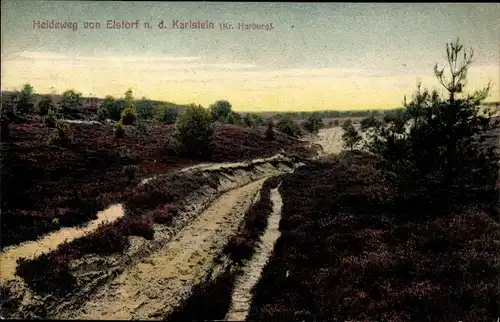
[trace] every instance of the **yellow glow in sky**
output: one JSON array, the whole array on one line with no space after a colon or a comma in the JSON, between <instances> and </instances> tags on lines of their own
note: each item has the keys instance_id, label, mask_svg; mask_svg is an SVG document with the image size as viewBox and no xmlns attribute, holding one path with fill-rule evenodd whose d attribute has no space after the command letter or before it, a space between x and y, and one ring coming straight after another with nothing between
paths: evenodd
<instances>
[{"instance_id":1,"label":"yellow glow in sky","mask_svg":"<svg viewBox=\"0 0 500 322\"><path fill-rule=\"evenodd\" d=\"M56 53L38 52L21 52L15 57L2 62L2 88L6 90L19 87L26 82L32 84L38 93L48 93L52 87L58 92L73 88L87 95L92 94L99 97L110 95L118 97L131 87L136 97L146 96L151 99L169 101L181 104L195 103L207 106L219 99L228 99L236 110L242 111L257 110L274 110L278 111L342 109L388 108L401 106L404 95L410 95L415 89L417 78L421 79L424 87L433 88L440 87L433 74L432 68L387 77L383 71L361 69L325 68L264 70L250 64L207 64L197 57L93 57L89 56L71 57ZM468 75L468 83L467 90L471 91L487 84L491 79L493 87L488 101L500 101L500 93L498 83L500 79L500 66L472 66Z\"/></svg>"}]
</instances>

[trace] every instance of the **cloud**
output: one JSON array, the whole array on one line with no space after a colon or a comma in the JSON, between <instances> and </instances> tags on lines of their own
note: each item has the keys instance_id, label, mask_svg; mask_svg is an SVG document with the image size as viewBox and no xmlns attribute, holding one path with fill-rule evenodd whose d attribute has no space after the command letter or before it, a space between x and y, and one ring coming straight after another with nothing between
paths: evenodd
<instances>
[{"instance_id":1,"label":"cloud","mask_svg":"<svg viewBox=\"0 0 500 322\"><path fill-rule=\"evenodd\" d=\"M92 56L79 56L74 59L85 61L95 61L114 62L125 63L148 62L186 62L196 61L200 59L199 57L187 56L188 57L182 56L160 56L156 57L140 56L106 56L102 57Z\"/></svg>"},{"instance_id":2,"label":"cloud","mask_svg":"<svg viewBox=\"0 0 500 322\"><path fill-rule=\"evenodd\" d=\"M28 51L24 51L19 53L15 56L22 58L32 59L43 60L54 60L65 59L69 58L67 55L53 52L48 52Z\"/></svg>"}]
</instances>

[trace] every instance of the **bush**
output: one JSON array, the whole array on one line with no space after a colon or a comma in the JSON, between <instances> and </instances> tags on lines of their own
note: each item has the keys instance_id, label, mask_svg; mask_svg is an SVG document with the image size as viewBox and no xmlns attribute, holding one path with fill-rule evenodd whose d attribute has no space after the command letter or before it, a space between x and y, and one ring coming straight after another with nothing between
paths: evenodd
<instances>
[{"instance_id":1,"label":"bush","mask_svg":"<svg viewBox=\"0 0 500 322\"><path fill-rule=\"evenodd\" d=\"M358 131L354 128L352 121L349 119L343 123L342 128L344 132L342 135L343 144L345 148L352 150L358 145L361 140L361 136Z\"/></svg>"},{"instance_id":2,"label":"bush","mask_svg":"<svg viewBox=\"0 0 500 322\"><path fill-rule=\"evenodd\" d=\"M137 115L133 108L129 107L127 107L122 111L121 118L123 125L134 125L137 119Z\"/></svg>"},{"instance_id":3,"label":"bush","mask_svg":"<svg viewBox=\"0 0 500 322\"><path fill-rule=\"evenodd\" d=\"M69 144L72 140L72 130L71 126L67 123L62 121L57 121L56 124L56 129L49 136L48 143L51 144L64 145Z\"/></svg>"},{"instance_id":4,"label":"bush","mask_svg":"<svg viewBox=\"0 0 500 322\"><path fill-rule=\"evenodd\" d=\"M66 91L62 94L62 98L59 104L63 113L68 113L73 114L77 112L80 107L82 107L82 93L76 92L75 90L71 89Z\"/></svg>"},{"instance_id":5,"label":"bush","mask_svg":"<svg viewBox=\"0 0 500 322\"><path fill-rule=\"evenodd\" d=\"M210 106L210 110L211 116L213 121L218 121L223 123L230 114L231 114L232 110L232 105L226 100L219 100Z\"/></svg>"},{"instance_id":6,"label":"bush","mask_svg":"<svg viewBox=\"0 0 500 322\"><path fill-rule=\"evenodd\" d=\"M166 124L174 124L176 121L179 114L180 108L171 106L159 105L155 107L155 117L158 122Z\"/></svg>"},{"instance_id":7,"label":"bush","mask_svg":"<svg viewBox=\"0 0 500 322\"><path fill-rule=\"evenodd\" d=\"M305 128L311 133L318 133L319 129L320 129L324 126L323 121L320 114L318 113L313 113L307 120L305 123Z\"/></svg>"},{"instance_id":8,"label":"bush","mask_svg":"<svg viewBox=\"0 0 500 322\"><path fill-rule=\"evenodd\" d=\"M150 130L150 128L148 124L140 119L137 122L137 130L139 134L139 135L143 136L148 134Z\"/></svg>"},{"instance_id":9,"label":"bush","mask_svg":"<svg viewBox=\"0 0 500 322\"><path fill-rule=\"evenodd\" d=\"M57 120L57 114L54 106L51 109L50 107L45 117L44 118L44 123L47 127L52 128L53 128L56 126Z\"/></svg>"},{"instance_id":10,"label":"bush","mask_svg":"<svg viewBox=\"0 0 500 322\"><path fill-rule=\"evenodd\" d=\"M34 91L33 87L29 84L25 84L20 92L15 91L14 103L15 101L15 108L18 115L22 117L28 114L31 114L34 108L34 97L33 95Z\"/></svg>"},{"instance_id":11,"label":"bush","mask_svg":"<svg viewBox=\"0 0 500 322\"><path fill-rule=\"evenodd\" d=\"M99 108L103 110L102 114L104 115L104 114L111 119L115 121L119 121L121 117L121 114L124 108L124 102L122 101L117 101L114 97L107 95L109 96L106 96L103 102Z\"/></svg>"},{"instance_id":12,"label":"bush","mask_svg":"<svg viewBox=\"0 0 500 322\"><path fill-rule=\"evenodd\" d=\"M98 121L104 121L110 117L108 110L102 107L99 107L97 111L97 117Z\"/></svg>"},{"instance_id":13,"label":"bush","mask_svg":"<svg viewBox=\"0 0 500 322\"><path fill-rule=\"evenodd\" d=\"M201 106L189 105L179 116L177 122L177 129L175 136L184 152L189 156L195 157L199 157L207 155L210 147L214 139L214 129L209 111Z\"/></svg>"},{"instance_id":14,"label":"bush","mask_svg":"<svg viewBox=\"0 0 500 322\"><path fill-rule=\"evenodd\" d=\"M360 124L362 132L363 131L372 127L376 127L380 125L381 124L374 116L370 116L361 120Z\"/></svg>"},{"instance_id":15,"label":"bush","mask_svg":"<svg viewBox=\"0 0 500 322\"><path fill-rule=\"evenodd\" d=\"M120 121L115 124L114 133L117 138L121 138L124 137L125 133L125 130L122 121Z\"/></svg>"},{"instance_id":16,"label":"bush","mask_svg":"<svg viewBox=\"0 0 500 322\"><path fill-rule=\"evenodd\" d=\"M234 124L232 125L236 124L235 118L233 114L234 113L230 113L226 118L225 121L226 124Z\"/></svg>"},{"instance_id":17,"label":"bush","mask_svg":"<svg viewBox=\"0 0 500 322\"><path fill-rule=\"evenodd\" d=\"M338 121L337 119L333 121L333 125L337 127L338 126L340 125L339 119Z\"/></svg>"},{"instance_id":18,"label":"bush","mask_svg":"<svg viewBox=\"0 0 500 322\"><path fill-rule=\"evenodd\" d=\"M41 116L43 116L47 115L48 111L51 109L56 109L56 107L50 95L44 95L40 101L37 105L37 113Z\"/></svg>"},{"instance_id":19,"label":"bush","mask_svg":"<svg viewBox=\"0 0 500 322\"><path fill-rule=\"evenodd\" d=\"M293 137L298 137L301 135L301 131L299 125L289 117L285 117L278 122L276 126L278 130L279 131Z\"/></svg>"}]
</instances>

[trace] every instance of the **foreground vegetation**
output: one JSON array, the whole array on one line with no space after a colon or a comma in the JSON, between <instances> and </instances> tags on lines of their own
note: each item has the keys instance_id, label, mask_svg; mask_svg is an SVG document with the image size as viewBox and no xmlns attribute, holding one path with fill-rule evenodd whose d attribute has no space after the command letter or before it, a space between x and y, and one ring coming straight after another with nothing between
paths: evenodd
<instances>
[{"instance_id":1,"label":"foreground vegetation","mask_svg":"<svg viewBox=\"0 0 500 322\"><path fill-rule=\"evenodd\" d=\"M351 122L344 123L344 146L350 150L362 149L326 160L311 162L291 175L285 175L280 190L284 200L280 229L282 234L275 247L274 253L254 291L254 299L249 320L280 319L417 321L494 321L498 316L500 293L498 286L499 259L496 255L500 241L500 213L498 175L500 163L498 141L498 121L480 113L479 105L488 96L489 86L468 96L464 94L467 71L472 61L472 51L465 51L458 41L447 45L447 57L450 68L448 77L436 64L434 73L449 95L442 98L434 91L421 90L420 84L411 102L405 104L405 109L383 121L370 116L360 123L368 138L364 141Z\"/></svg>"},{"instance_id":2,"label":"foreground vegetation","mask_svg":"<svg viewBox=\"0 0 500 322\"><path fill-rule=\"evenodd\" d=\"M292 175L285 175L280 190L284 203L280 228L282 234L255 290L253 303L248 320L306 320L411 321L492 321L497 318L500 293L497 286L500 263L497 256L500 224L498 220L500 213L494 199L480 203L473 199L463 199L461 204L429 205L408 204L405 196L398 193L389 173L377 170L379 159L366 154L354 153L341 158L333 158L327 161L310 163L300 168Z\"/></svg>"}]
</instances>

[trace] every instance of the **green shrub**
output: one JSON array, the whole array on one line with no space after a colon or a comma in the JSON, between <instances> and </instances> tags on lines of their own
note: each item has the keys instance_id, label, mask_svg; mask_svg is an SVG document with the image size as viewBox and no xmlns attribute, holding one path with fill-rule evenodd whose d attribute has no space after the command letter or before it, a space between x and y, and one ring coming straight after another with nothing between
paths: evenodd
<instances>
[{"instance_id":1,"label":"green shrub","mask_svg":"<svg viewBox=\"0 0 500 322\"><path fill-rule=\"evenodd\" d=\"M106 108L100 107L97 111L97 117L98 121L104 121L110 117L108 110Z\"/></svg>"},{"instance_id":2,"label":"green shrub","mask_svg":"<svg viewBox=\"0 0 500 322\"><path fill-rule=\"evenodd\" d=\"M189 105L179 116L177 122L177 131L176 129L175 137L180 144L182 149L188 156L195 157L201 157L208 154L210 146L214 139L214 127L212 123L212 119L209 111L201 106Z\"/></svg>"},{"instance_id":3,"label":"green shrub","mask_svg":"<svg viewBox=\"0 0 500 322\"><path fill-rule=\"evenodd\" d=\"M57 120L57 113L55 109L56 108L50 108L44 118L44 123L46 126L50 128L54 128L56 126Z\"/></svg>"},{"instance_id":4,"label":"green shrub","mask_svg":"<svg viewBox=\"0 0 500 322\"><path fill-rule=\"evenodd\" d=\"M155 110L152 102L145 98L140 99L142 100L137 101L136 106L137 115L139 119L151 119L153 118L155 114Z\"/></svg>"},{"instance_id":5,"label":"green shrub","mask_svg":"<svg viewBox=\"0 0 500 322\"><path fill-rule=\"evenodd\" d=\"M354 128L352 121L349 119L343 123L342 128L344 132L342 135L342 139L344 148L349 148L347 149L353 150L360 142L362 138L358 131Z\"/></svg>"},{"instance_id":6,"label":"green shrub","mask_svg":"<svg viewBox=\"0 0 500 322\"><path fill-rule=\"evenodd\" d=\"M57 121L55 130L49 135L48 142L50 144L60 145L64 145L69 144L72 140L72 130L71 125L67 123L62 121Z\"/></svg>"},{"instance_id":7,"label":"green shrub","mask_svg":"<svg viewBox=\"0 0 500 322\"><path fill-rule=\"evenodd\" d=\"M226 100L219 100L210 106L210 113L213 121L215 121L224 122L229 115L231 114L232 110L232 105Z\"/></svg>"},{"instance_id":8,"label":"green shrub","mask_svg":"<svg viewBox=\"0 0 500 322\"><path fill-rule=\"evenodd\" d=\"M234 124L232 125L236 124L235 118L233 114L231 113L226 117L225 122L227 124Z\"/></svg>"},{"instance_id":9,"label":"green shrub","mask_svg":"<svg viewBox=\"0 0 500 322\"><path fill-rule=\"evenodd\" d=\"M148 134L150 130L150 128L148 124L140 119L137 122L137 130L139 134L139 135L143 136Z\"/></svg>"},{"instance_id":10,"label":"green shrub","mask_svg":"<svg viewBox=\"0 0 500 322\"><path fill-rule=\"evenodd\" d=\"M289 117L287 116L279 121L276 126L278 130L279 131L293 137L298 137L301 135L301 131L299 125Z\"/></svg>"},{"instance_id":11,"label":"green shrub","mask_svg":"<svg viewBox=\"0 0 500 322\"><path fill-rule=\"evenodd\" d=\"M155 108L155 117L158 122L165 124L174 124L176 121L179 114L180 108L171 106L159 105L158 104Z\"/></svg>"},{"instance_id":12,"label":"green shrub","mask_svg":"<svg viewBox=\"0 0 500 322\"><path fill-rule=\"evenodd\" d=\"M137 119L137 115L133 108L129 107L127 107L122 111L121 118L123 125L134 125Z\"/></svg>"},{"instance_id":13,"label":"green shrub","mask_svg":"<svg viewBox=\"0 0 500 322\"><path fill-rule=\"evenodd\" d=\"M44 95L40 101L37 105L37 113L42 116L48 115L47 114L50 109L56 109L56 106L53 101L51 96L49 95Z\"/></svg>"},{"instance_id":14,"label":"green shrub","mask_svg":"<svg viewBox=\"0 0 500 322\"><path fill-rule=\"evenodd\" d=\"M318 133L319 129L321 129L323 126L323 119L322 119L320 114L318 113L313 113L313 114L309 116L309 117L305 123L305 128L311 133Z\"/></svg>"},{"instance_id":15,"label":"green shrub","mask_svg":"<svg viewBox=\"0 0 500 322\"><path fill-rule=\"evenodd\" d=\"M122 121L120 121L115 124L114 132L116 137L120 138L124 137L125 133L125 130Z\"/></svg>"}]
</instances>

